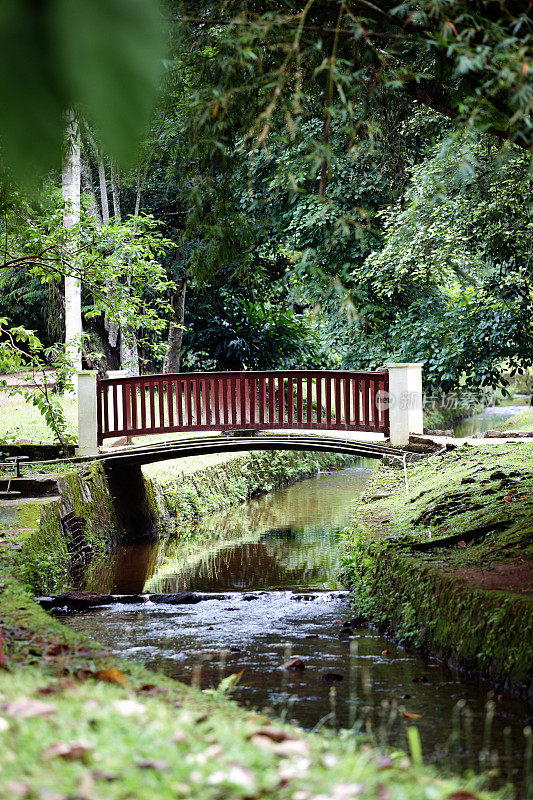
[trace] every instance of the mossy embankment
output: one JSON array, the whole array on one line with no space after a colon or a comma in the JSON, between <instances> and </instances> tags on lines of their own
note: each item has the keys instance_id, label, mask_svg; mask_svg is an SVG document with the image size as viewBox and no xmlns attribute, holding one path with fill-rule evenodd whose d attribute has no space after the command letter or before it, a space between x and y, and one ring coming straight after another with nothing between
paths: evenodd
<instances>
[{"instance_id":1,"label":"mossy embankment","mask_svg":"<svg viewBox=\"0 0 533 800\"><path fill-rule=\"evenodd\" d=\"M148 473L153 484L160 507L164 509L175 527L226 507L235 506L255 496L315 475L319 470L336 469L352 465L357 461L352 457L331 453L312 453L288 451L249 453L197 471L186 473L179 471L179 466L173 466L172 470L151 468Z\"/></svg>"},{"instance_id":2,"label":"mossy embankment","mask_svg":"<svg viewBox=\"0 0 533 800\"><path fill-rule=\"evenodd\" d=\"M533 444L516 443L503 445L472 447L468 445L435 454L408 467L409 492L406 496L403 470L379 465L357 507L348 540L342 576L353 592L354 605L375 624L394 633L402 641L444 658L451 664L489 679L498 685L531 697L533 693L533 494Z\"/></svg>"}]
</instances>

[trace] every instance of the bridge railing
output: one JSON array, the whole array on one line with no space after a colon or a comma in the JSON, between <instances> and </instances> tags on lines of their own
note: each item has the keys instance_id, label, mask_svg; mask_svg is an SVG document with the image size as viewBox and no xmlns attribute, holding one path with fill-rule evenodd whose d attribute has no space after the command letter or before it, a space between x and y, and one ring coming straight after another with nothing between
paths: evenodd
<instances>
[{"instance_id":1,"label":"bridge railing","mask_svg":"<svg viewBox=\"0 0 533 800\"><path fill-rule=\"evenodd\" d=\"M389 419L388 404L389 372L337 371L260 371L210 373L181 373L98 380L96 401L98 445L106 438L187 431L239 429L312 429L369 431L389 434Z\"/></svg>"}]
</instances>

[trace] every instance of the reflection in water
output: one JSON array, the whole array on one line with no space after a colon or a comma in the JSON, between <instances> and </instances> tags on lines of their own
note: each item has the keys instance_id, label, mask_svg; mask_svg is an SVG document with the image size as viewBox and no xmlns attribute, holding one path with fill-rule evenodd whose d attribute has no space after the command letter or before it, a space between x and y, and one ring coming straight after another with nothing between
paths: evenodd
<instances>
[{"instance_id":1,"label":"reflection in water","mask_svg":"<svg viewBox=\"0 0 533 800\"><path fill-rule=\"evenodd\" d=\"M83 587L92 591L121 593L162 592L289 588L340 588L337 578L340 555L339 532L349 522L354 500L361 492L373 466L373 462L361 459L361 468L322 474L317 477L253 499L247 504L202 518L197 524L183 530L179 539L163 540L125 547L86 574Z\"/></svg>"},{"instance_id":2,"label":"reflection in water","mask_svg":"<svg viewBox=\"0 0 533 800\"><path fill-rule=\"evenodd\" d=\"M368 468L326 474L275 492L201 522L178 541L144 544L122 549L104 571L93 573L89 583L93 589L120 592L173 592L186 589L229 593L225 598L178 606L163 604L117 605L64 618L70 626L98 640L110 649L190 683L194 668L201 664L201 687L216 686L222 675L246 670L234 696L242 704L279 711L309 729L334 709L335 715L328 724L344 727L354 724L379 741L406 748L406 726L413 723L402 712L421 714L417 721L426 758L450 767L489 766L519 782L522 776L523 730L531 722L526 706L507 697L496 702L490 742L484 741L487 693L481 685L466 681L436 661L426 661L367 628L356 628L349 639L342 634L342 621L352 616L346 599L336 591L316 591L335 588L340 550L339 536L368 477ZM279 670L290 653L301 657L306 667L301 673ZM510 755L505 755L504 728L510 729ZM340 677L334 684L324 678L328 672ZM293 591L314 588L314 594Z\"/></svg>"}]
</instances>

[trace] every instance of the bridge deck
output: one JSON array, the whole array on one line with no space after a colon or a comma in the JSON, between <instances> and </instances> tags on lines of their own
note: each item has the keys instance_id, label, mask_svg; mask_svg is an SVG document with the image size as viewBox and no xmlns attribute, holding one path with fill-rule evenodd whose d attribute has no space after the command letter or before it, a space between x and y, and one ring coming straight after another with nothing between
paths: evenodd
<instances>
[{"instance_id":1,"label":"bridge deck","mask_svg":"<svg viewBox=\"0 0 533 800\"><path fill-rule=\"evenodd\" d=\"M120 449L107 449L97 457L105 462L106 466L115 466L127 464L147 464L161 461L200 455L262 450L289 450L334 452L349 455L379 459L386 455L403 456L403 451L389 446L383 435L356 433L352 436L335 432L327 436L289 432L263 432L255 435L199 435L139 446L127 446Z\"/></svg>"}]
</instances>

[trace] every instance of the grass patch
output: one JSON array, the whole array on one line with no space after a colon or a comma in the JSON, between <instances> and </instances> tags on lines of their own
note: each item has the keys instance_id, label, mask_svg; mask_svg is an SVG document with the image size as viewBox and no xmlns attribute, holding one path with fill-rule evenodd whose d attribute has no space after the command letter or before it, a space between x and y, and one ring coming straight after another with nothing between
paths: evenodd
<instances>
[{"instance_id":1,"label":"grass patch","mask_svg":"<svg viewBox=\"0 0 533 800\"><path fill-rule=\"evenodd\" d=\"M509 419L499 423L495 427L495 429L511 430L516 431L527 431L525 432L533 431L533 406L526 406L524 409L514 416Z\"/></svg>"},{"instance_id":2,"label":"grass patch","mask_svg":"<svg viewBox=\"0 0 533 800\"><path fill-rule=\"evenodd\" d=\"M44 418L36 407L18 397L11 397L9 402L0 406L0 440L7 443L22 440L26 440L49 443L54 441L53 433L47 426ZM68 433L72 436L77 437L77 399L70 397L63 397L55 395L55 397L63 408L67 424Z\"/></svg>"}]
</instances>

